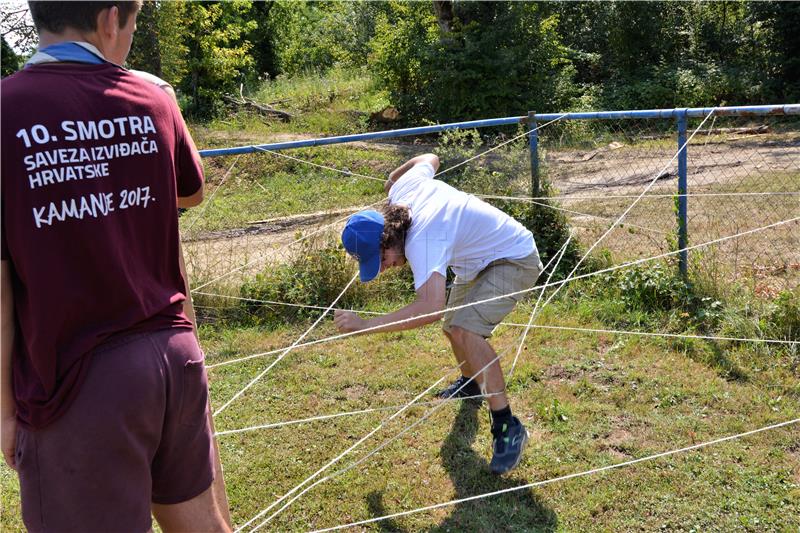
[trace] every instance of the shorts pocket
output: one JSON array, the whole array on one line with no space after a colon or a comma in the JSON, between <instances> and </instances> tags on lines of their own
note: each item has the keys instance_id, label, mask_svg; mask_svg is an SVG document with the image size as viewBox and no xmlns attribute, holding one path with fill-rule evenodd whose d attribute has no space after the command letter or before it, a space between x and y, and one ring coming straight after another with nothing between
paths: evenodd
<instances>
[{"instance_id":1,"label":"shorts pocket","mask_svg":"<svg viewBox=\"0 0 800 533\"><path fill-rule=\"evenodd\" d=\"M519 276L521 268L507 264L503 264L496 267L480 281L480 285L475 292L469 296L468 301L480 301L489 299L489 301L474 305L472 310L484 320L489 327L493 328L507 316L522 297L522 295L517 295L494 299L493 298L514 292L519 284L514 282Z\"/></svg>"},{"instance_id":2,"label":"shorts pocket","mask_svg":"<svg viewBox=\"0 0 800 533\"><path fill-rule=\"evenodd\" d=\"M204 423L207 415L208 397L208 392L206 371L203 360L191 360L186 362L183 371L183 386L180 411L179 414L179 424L186 426L197 426Z\"/></svg>"}]
</instances>

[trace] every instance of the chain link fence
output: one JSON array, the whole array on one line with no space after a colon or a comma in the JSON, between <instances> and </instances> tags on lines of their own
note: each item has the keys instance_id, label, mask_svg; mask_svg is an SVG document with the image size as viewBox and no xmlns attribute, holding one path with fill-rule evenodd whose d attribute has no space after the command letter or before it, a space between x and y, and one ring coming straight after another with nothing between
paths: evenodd
<instances>
[{"instance_id":1,"label":"chain link fence","mask_svg":"<svg viewBox=\"0 0 800 533\"><path fill-rule=\"evenodd\" d=\"M532 195L531 154L525 124L498 126L486 131L458 129L415 137L414 141L383 140L303 148L284 152L262 152L206 158L208 181L205 204L184 214L181 224L186 260L198 314L207 321L238 314L248 319L279 316L288 321L308 314L307 304L329 304L356 268L337 247L339 233L348 215L367 206L379 207L385 197L382 180L404 161L425 151L439 154L443 171L494 148L492 152L444 173L439 178L508 210L531 203L544 210L562 212L585 249L595 243L636 200L618 227L609 233L594 252L614 263L656 256L679 248L678 147L675 118L647 119L559 120L538 130L538 169L546 192ZM800 120L785 116L710 117L695 134L702 118L688 119L687 170L687 234L690 247L800 216ZM800 223L796 222L692 250L688 256L688 275L722 287L735 284L765 298L800 284ZM358 306L359 302L409 292L406 272L349 290L341 306Z\"/></svg>"},{"instance_id":2,"label":"chain link fence","mask_svg":"<svg viewBox=\"0 0 800 533\"><path fill-rule=\"evenodd\" d=\"M583 243L593 243L655 178L654 184L602 244L617 261L653 256L678 248L678 173L676 121L671 119L642 120L562 121L540 132L541 167L562 207L573 212L567 214ZM776 116L750 117L721 117L709 118L687 144L687 223L688 246L697 245L800 216L800 122L795 118ZM796 222L689 251L689 274L719 284L740 283L761 296L775 296L779 291L797 287L800 280L800 223ZM687 127L689 136L699 127L702 119L689 119Z\"/></svg>"}]
</instances>

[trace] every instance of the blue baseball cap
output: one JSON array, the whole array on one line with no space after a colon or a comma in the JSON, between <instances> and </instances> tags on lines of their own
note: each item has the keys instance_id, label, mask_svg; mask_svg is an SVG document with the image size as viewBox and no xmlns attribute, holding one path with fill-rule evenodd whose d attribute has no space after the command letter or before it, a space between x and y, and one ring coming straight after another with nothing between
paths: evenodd
<instances>
[{"instance_id":1,"label":"blue baseball cap","mask_svg":"<svg viewBox=\"0 0 800 533\"><path fill-rule=\"evenodd\" d=\"M382 214L373 210L364 210L351 216L348 220L342 234L342 242L346 251L359 260L360 278L361 282L369 282L379 274L381 263L381 238L384 226L384 218Z\"/></svg>"}]
</instances>

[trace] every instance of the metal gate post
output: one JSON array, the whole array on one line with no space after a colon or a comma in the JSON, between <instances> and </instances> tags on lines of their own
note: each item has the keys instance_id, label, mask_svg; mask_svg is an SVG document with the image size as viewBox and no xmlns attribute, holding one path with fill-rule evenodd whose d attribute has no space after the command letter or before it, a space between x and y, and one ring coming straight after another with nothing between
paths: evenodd
<instances>
[{"instance_id":1,"label":"metal gate post","mask_svg":"<svg viewBox=\"0 0 800 533\"><path fill-rule=\"evenodd\" d=\"M538 157L538 133L536 121L536 115L535 111L529 111L527 124L530 132L530 139L529 143L530 151L531 175L531 197L538 197L540 193L539 162Z\"/></svg>"},{"instance_id":2,"label":"metal gate post","mask_svg":"<svg viewBox=\"0 0 800 533\"><path fill-rule=\"evenodd\" d=\"M687 112L685 108L677 115L678 141L678 211L677 215L678 233L678 248L681 250L679 256L679 269L682 276L686 277L688 270L688 251L685 249L688 245L688 217L687 176L687 146L685 146L687 137Z\"/></svg>"}]
</instances>

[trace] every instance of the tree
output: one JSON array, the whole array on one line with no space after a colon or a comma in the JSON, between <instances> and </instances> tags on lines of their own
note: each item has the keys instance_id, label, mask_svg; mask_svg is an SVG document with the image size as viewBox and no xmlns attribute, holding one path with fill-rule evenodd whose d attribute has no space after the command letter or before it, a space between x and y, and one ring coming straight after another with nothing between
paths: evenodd
<instances>
[{"instance_id":1,"label":"tree","mask_svg":"<svg viewBox=\"0 0 800 533\"><path fill-rule=\"evenodd\" d=\"M32 23L27 6L26 2L18 0L6 1L0 2L0 33L8 46L12 45L23 57L32 54L38 44L38 36Z\"/></svg>"},{"instance_id":2,"label":"tree","mask_svg":"<svg viewBox=\"0 0 800 533\"><path fill-rule=\"evenodd\" d=\"M245 36L257 26L257 22L248 18L251 6L250 1L236 0L228 2L189 2L185 4L186 16L187 75L183 79L180 87L191 100L189 111L198 116L211 116L219 110L222 95L227 92L236 92L246 73L252 68L254 61L250 53L252 46Z\"/></svg>"},{"instance_id":3,"label":"tree","mask_svg":"<svg viewBox=\"0 0 800 533\"><path fill-rule=\"evenodd\" d=\"M188 22L185 2L147 0L143 4L137 23L137 30L127 63L133 68L148 71L164 79L176 87L181 85L187 72L186 45Z\"/></svg>"},{"instance_id":4,"label":"tree","mask_svg":"<svg viewBox=\"0 0 800 533\"><path fill-rule=\"evenodd\" d=\"M131 67L149 72L159 77L163 77L161 57L159 22L160 14L158 10L158 4L152 0L146 0L143 4L137 19L137 31L127 61Z\"/></svg>"},{"instance_id":5,"label":"tree","mask_svg":"<svg viewBox=\"0 0 800 533\"><path fill-rule=\"evenodd\" d=\"M403 4L393 2L391 14L380 20L373 45L372 65L404 114L413 118L452 120L521 112L527 109L556 109L561 105L559 89L561 77L570 77L569 62L556 31L556 21L545 4L521 2L459 2L430 4Z\"/></svg>"},{"instance_id":6,"label":"tree","mask_svg":"<svg viewBox=\"0 0 800 533\"><path fill-rule=\"evenodd\" d=\"M5 77L16 72L19 68L19 59L15 52L11 49L4 37L0 39L0 44L2 47L0 51L0 77Z\"/></svg>"},{"instance_id":7,"label":"tree","mask_svg":"<svg viewBox=\"0 0 800 533\"><path fill-rule=\"evenodd\" d=\"M271 3L273 8L269 11L268 31L271 35L275 53L276 72L292 75L308 71L324 71L336 65L346 67L365 66L370 49L369 44L375 34L376 20L380 13L384 13L389 9L385 3L361 0L348 2L328 1L324 2L288 0L279 0Z\"/></svg>"}]
</instances>

